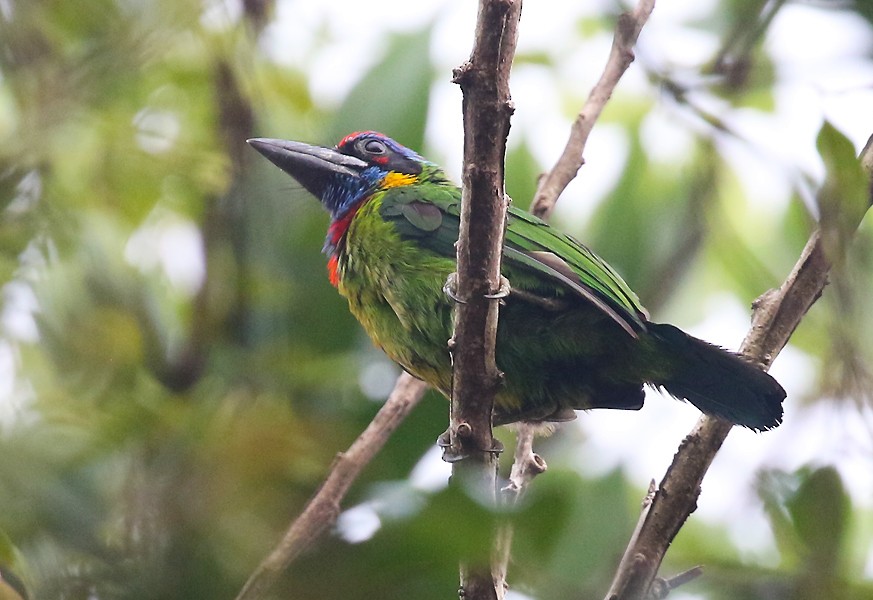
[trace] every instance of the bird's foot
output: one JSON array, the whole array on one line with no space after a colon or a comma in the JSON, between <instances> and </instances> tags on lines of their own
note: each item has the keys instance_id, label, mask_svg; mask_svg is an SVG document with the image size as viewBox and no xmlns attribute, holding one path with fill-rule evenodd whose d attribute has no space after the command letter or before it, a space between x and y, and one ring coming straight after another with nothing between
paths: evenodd
<instances>
[{"instance_id":1,"label":"bird's foot","mask_svg":"<svg viewBox=\"0 0 873 600\"><path fill-rule=\"evenodd\" d=\"M450 464L462 460L468 456L468 454L462 451L457 447L452 447L450 430L448 429L438 436L437 443L442 451L442 460Z\"/></svg>"},{"instance_id":2,"label":"bird's foot","mask_svg":"<svg viewBox=\"0 0 873 600\"><path fill-rule=\"evenodd\" d=\"M443 287L443 291L450 299L459 304L467 304L466 300L461 299L456 293L458 276L457 272L453 272L448 275Z\"/></svg>"},{"instance_id":3,"label":"bird's foot","mask_svg":"<svg viewBox=\"0 0 873 600\"><path fill-rule=\"evenodd\" d=\"M456 271L449 274L443 288L443 292L451 299L455 302L461 304L465 304L468 302L457 295L457 285L458 275ZM498 291L483 296L488 299L495 299L500 300L507 297L512 293L512 289L509 280L500 274Z\"/></svg>"},{"instance_id":4,"label":"bird's foot","mask_svg":"<svg viewBox=\"0 0 873 600\"><path fill-rule=\"evenodd\" d=\"M452 444L450 428L438 436L437 443L443 451L442 459L446 462L451 463L460 461L470 456L470 452L462 448L460 444ZM504 451L504 445L498 439L493 439L491 448L485 451L498 455ZM459 427L459 437L463 437L463 431L471 430L468 424L462 423ZM471 435L468 432L467 436Z\"/></svg>"},{"instance_id":5,"label":"bird's foot","mask_svg":"<svg viewBox=\"0 0 873 600\"><path fill-rule=\"evenodd\" d=\"M511 294L512 290L510 283L508 279L502 275L500 275L499 282L499 288L495 293L491 294L486 294L484 298L493 299L501 299L505 298Z\"/></svg>"}]
</instances>

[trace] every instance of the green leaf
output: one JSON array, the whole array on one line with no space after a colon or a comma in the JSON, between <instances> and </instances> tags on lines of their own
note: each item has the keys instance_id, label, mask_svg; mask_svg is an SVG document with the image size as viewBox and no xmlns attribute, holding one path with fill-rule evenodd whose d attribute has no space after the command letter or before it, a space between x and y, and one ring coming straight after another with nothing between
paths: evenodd
<instances>
[{"instance_id":1,"label":"green leaf","mask_svg":"<svg viewBox=\"0 0 873 600\"><path fill-rule=\"evenodd\" d=\"M831 579L838 574L848 532L848 527L851 510L851 502L836 469L830 466L818 468L805 467L793 473L771 471L760 475L758 486L759 494L764 502L782 557L784 566L800 568L800 572L814 579Z\"/></svg>"},{"instance_id":2,"label":"green leaf","mask_svg":"<svg viewBox=\"0 0 873 600\"><path fill-rule=\"evenodd\" d=\"M787 499L786 506L794 524L795 530L806 547L812 564L825 571L832 571L838 564L847 528L850 511L850 501L840 477L835 468L829 466L810 471L800 471L800 485L795 493Z\"/></svg>"},{"instance_id":3,"label":"green leaf","mask_svg":"<svg viewBox=\"0 0 873 600\"><path fill-rule=\"evenodd\" d=\"M842 257L848 243L864 216L870 205L869 179L856 156L852 142L828 122L824 122L815 143L825 165L826 173L825 179L817 197L817 202L820 213L820 222L826 249L833 260Z\"/></svg>"},{"instance_id":4,"label":"green leaf","mask_svg":"<svg viewBox=\"0 0 873 600\"><path fill-rule=\"evenodd\" d=\"M536 190L538 176L543 172L533 156L526 139L520 144L507 150L505 161L505 171L506 187L514 205L528 210Z\"/></svg>"},{"instance_id":5,"label":"green leaf","mask_svg":"<svg viewBox=\"0 0 873 600\"><path fill-rule=\"evenodd\" d=\"M620 180L612 193L596 211L592 219L590 232L585 239L589 246L614 267L637 293L645 306L655 314L666 301L686 272L692 268L703 247L702 243L708 233L704 216L707 209L714 202L713 185L714 171L718 166L708 146L697 151L690 162L695 174L691 182L651 161L643 147L638 133L629 130L630 152Z\"/></svg>"},{"instance_id":6,"label":"green leaf","mask_svg":"<svg viewBox=\"0 0 873 600\"><path fill-rule=\"evenodd\" d=\"M514 579L536 587L540 598L593 598L608 586L617 560L627 542L627 535L633 529L632 511L637 499L628 497L628 489L621 472L616 470L595 479L585 479L570 471L550 468L546 476L538 477L531 487L514 522L512 575Z\"/></svg>"}]
</instances>

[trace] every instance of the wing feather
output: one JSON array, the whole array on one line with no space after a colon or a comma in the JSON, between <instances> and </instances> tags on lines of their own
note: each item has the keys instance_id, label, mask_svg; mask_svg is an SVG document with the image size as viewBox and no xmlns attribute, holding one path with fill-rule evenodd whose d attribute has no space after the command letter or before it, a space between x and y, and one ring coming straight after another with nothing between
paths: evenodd
<instances>
[{"instance_id":1,"label":"wing feather","mask_svg":"<svg viewBox=\"0 0 873 600\"><path fill-rule=\"evenodd\" d=\"M519 209L510 206L504 244L504 262L506 266L521 269L540 278L551 286L568 292L589 302L622 327L631 337L638 337L638 332L645 331L648 316L636 296L616 272L604 261L582 244L553 228L539 218ZM393 222L399 234L404 238L413 239L424 248L447 257L454 256L460 221L460 190L452 186L411 186L392 188L381 194L380 214L385 220Z\"/></svg>"}]
</instances>

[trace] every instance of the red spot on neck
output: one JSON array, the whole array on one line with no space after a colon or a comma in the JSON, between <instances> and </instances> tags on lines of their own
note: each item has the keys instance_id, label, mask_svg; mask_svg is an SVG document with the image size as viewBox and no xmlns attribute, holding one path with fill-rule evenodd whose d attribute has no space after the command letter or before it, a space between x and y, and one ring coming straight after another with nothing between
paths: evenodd
<instances>
[{"instance_id":1,"label":"red spot on neck","mask_svg":"<svg viewBox=\"0 0 873 600\"><path fill-rule=\"evenodd\" d=\"M338 264L338 249L344 236L348 230L352 220L366 199L366 197L356 204L349 208L342 217L331 222L328 229L328 241L333 250L328 262L328 272L330 281L332 285L337 286L339 281Z\"/></svg>"},{"instance_id":2,"label":"red spot on neck","mask_svg":"<svg viewBox=\"0 0 873 600\"><path fill-rule=\"evenodd\" d=\"M363 202L363 200L348 209L346 213L342 217L331 222L328 231L330 245L337 246L347 231L352 220Z\"/></svg>"},{"instance_id":3,"label":"red spot on neck","mask_svg":"<svg viewBox=\"0 0 873 600\"><path fill-rule=\"evenodd\" d=\"M338 287L339 280L338 267L338 258L336 254L333 254L329 259L327 267L329 280L334 287Z\"/></svg>"}]
</instances>

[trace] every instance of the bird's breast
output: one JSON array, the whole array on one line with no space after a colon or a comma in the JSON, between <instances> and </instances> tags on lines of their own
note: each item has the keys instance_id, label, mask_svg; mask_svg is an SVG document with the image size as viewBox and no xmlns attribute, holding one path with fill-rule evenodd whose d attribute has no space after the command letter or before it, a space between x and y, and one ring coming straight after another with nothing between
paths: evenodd
<instances>
[{"instance_id":1,"label":"bird's breast","mask_svg":"<svg viewBox=\"0 0 873 600\"><path fill-rule=\"evenodd\" d=\"M400 237L393 224L383 220L379 214L378 203L374 202L360 208L350 223L344 239L336 254L337 289L348 300L351 311L372 339L391 358L415 375L439 389L449 389L451 364L446 344L451 334L452 307L442 290L445 280L454 269L454 261L434 254L419 247L412 241Z\"/></svg>"}]
</instances>

